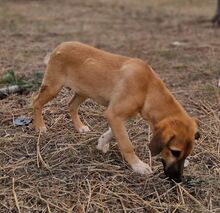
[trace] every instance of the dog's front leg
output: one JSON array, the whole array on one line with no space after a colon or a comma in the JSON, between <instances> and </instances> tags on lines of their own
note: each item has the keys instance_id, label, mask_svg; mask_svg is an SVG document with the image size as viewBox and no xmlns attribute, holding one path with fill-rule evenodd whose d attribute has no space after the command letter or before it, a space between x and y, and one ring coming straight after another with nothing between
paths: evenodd
<instances>
[{"instance_id":1,"label":"dog's front leg","mask_svg":"<svg viewBox=\"0 0 220 213\"><path fill-rule=\"evenodd\" d=\"M124 158L132 168L134 171L140 174L148 174L152 173L152 171L149 165L140 160L136 154L135 153L132 145L130 140L129 139L127 132L124 125L124 119L116 115L114 115L114 113L107 111L106 114L106 116L110 124L112 130L117 140L118 145L122 155Z\"/></svg>"}]
</instances>

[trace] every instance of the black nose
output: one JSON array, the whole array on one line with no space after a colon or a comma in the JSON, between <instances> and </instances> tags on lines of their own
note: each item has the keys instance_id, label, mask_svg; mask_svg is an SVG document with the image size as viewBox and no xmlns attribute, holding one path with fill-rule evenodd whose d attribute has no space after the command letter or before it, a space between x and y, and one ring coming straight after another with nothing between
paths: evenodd
<instances>
[{"instance_id":1,"label":"black nose","mask_svg":"<svg viewBox=\"0 0 220 213\"><path fill-rule=\"evenodd\" d=\"M169 179L174 180L174 181L179 183L180 182L182 181L182 175L183 171L182 166L177 164L173 164L168 167L167 167L165 162L163 159L162 161L164 168L164 172L167 177L169 177Z\"/></svg>"},{"instance_id":2,"label":"black nose","mask_svg":"<svg viewBox=\"0 0 220 213\"><path fill-rule=\"evenodd\" d=\"M182 181L182 177L181 172L177 171L175 168L169 167L168 169L164 171L166 176L170 178L168 179L174 180L174 181L179 183L180 182Z\"/></svg>"}]
</instances>

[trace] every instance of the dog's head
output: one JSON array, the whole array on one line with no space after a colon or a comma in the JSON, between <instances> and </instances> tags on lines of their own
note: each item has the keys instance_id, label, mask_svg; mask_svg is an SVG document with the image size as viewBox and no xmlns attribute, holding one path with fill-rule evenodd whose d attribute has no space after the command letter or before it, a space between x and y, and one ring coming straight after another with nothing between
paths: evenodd
<instances>
[{"instance_id":1,"label":"dog's head","mask_svg":"<svg viewBox=\"0 0 220 213\"><path fill-rule=\"evenodd\" d=\"M179 183L182 179L184 163L186 158L191 152L193 148L195 139L197 139L201 136L199 136L197 121L195 118L189 118L169 119L165 119L156 125L154 130L154 134L149 146L152 156L159 154L161 154L165 175Z\"/></svg>"}]
</instances>

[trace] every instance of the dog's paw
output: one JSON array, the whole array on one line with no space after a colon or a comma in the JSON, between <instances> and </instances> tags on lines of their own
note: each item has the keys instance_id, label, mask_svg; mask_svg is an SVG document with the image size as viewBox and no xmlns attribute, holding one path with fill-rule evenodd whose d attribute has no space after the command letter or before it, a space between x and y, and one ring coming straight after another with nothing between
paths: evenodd
<instances>
[{"instance_id":1,"label":"dog's paw","mask_svg":"<svg viewBox=\"0 0 220 213\"><path fill-rule=\"evenodd\" d=\"M83 126L79 128L78 131L80 133L85 133L90 131L89 127L87 126Z\"/></svg>"},{"instance_id":2,"label":"dog's paw","mask_svg":"<svg viewBox=\"0 0 220 213\"><path fill-rule=\"evenodd\" d=\"M104 153L107 153L109 150L109 141L103 140L104 139L100 137L98 140L98 144L97 144L96 148Z\"/></svg>"},{"instance_id":3,"label":"dog's paw","mask_svg":"<svg viewBox=\"0 0 220 213\"><path fill-rule=\"evenodd\" d=\"M35 124L34 127L35 125L35 129L37 132L46 133L47 129L45 125L46 124L38 125Z\"/></svg>"},{"instance_id":4,"label":"dog's paw","mask_svg":"<svg viewBox=\"0 0 220 213\"><path fill-rule=\"evenodd\" d=\"M134 171L135 172L141 174L145 174L147 175L152 174L152 170L149 165L140 160L139 161L131 166Z\"/></svg>"},{"instance_id":5,"label":"dog's paw","mask_svg":"<svg viewBox=\"0 0 220 213\"><path fill-rule=\"evenodd\" d=\"M98 140L98 144L97 144L96 148L104 153L108 152L109 148L109 144L111 139L112 139L113 135L111 130L110 127L108 131L107 131L103 134L102 134Z\"/></svg>"},{"instance_id":6,"label":"dog's paw","mask_svg":"<svg viewBox=\"0 0 220 213\"><path fill-rule=\"evenodd\" d=\"M47 131L47 130L46 126L44 126L39 129L42 133L46 133Z\"/></svg>"}]
</instances>

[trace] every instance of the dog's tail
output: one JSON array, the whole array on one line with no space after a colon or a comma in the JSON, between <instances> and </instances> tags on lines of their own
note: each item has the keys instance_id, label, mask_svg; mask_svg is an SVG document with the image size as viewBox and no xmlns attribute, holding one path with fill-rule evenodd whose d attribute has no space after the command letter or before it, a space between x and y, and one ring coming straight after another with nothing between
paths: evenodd
<instances>
[{"instance_id":1,"label":"dog's tail","mask_svg":"<svg viewBox=\"0 0 220 213\"><path fill-rule=\"evenodd\" d=\"M50 59L51 53L50 51L48 54L47 52L47 54L44 58L44 64L47 65Z\"/></svg>"}]
</instances>

